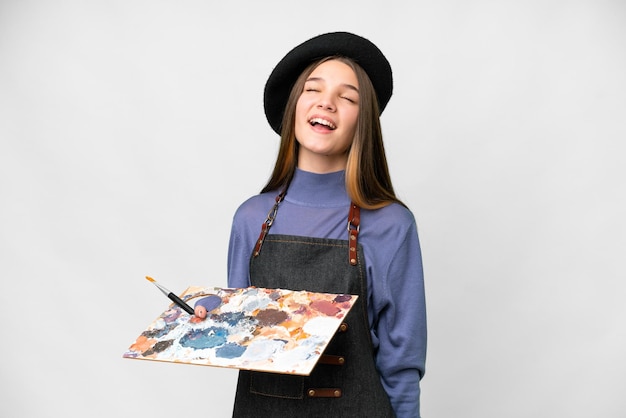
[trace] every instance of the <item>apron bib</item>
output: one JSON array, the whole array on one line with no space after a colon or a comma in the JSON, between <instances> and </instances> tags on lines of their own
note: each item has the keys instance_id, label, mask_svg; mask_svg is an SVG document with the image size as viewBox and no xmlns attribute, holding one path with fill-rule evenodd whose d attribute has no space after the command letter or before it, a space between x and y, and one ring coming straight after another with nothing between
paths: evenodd
<instances>
[{"instance_id":1,"label":"apron bib","mask_svg":"<svg viewBox=\"0 0 626 418\"><path fill-rule=\"evenodd\" d=\"M267 235L266 229L262 235L262 251L258 244L250 261L251 286L259 287L359 295L358 299L330 343L310 376L299 376L247 371L240 371L237 387L233 417L340 417L351 418L360 417L381 418L394 416L389 399L381 383L375 364L366 306L367 288L362 247L358 245L348 246L349 241L284 235ZM279 202L278 197L273 215Z\"/></svg>"}]
</instances>

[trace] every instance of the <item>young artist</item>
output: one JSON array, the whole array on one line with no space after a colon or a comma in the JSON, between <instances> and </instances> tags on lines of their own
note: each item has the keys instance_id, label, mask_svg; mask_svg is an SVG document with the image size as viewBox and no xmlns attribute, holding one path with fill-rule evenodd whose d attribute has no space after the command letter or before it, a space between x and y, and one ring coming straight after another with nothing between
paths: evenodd
<instances>
[{"instance_id":1,"label":"young artist","mask_svg":"<svg viewBox=\"0 0 626 418\"><path fill-rule=\"evenodd\" d=\"M281 136L281 144L272 175L262 192L243 203L235 213L229 247L228 278L230 287L262 287L360 295L358 301L309 377L240 371L233 416L302 417L419 417L420 380L424 373L426 349L426 315L421 255L415 220L408 208L396 198L388 170L379 118L392 94L392 70L383 53L369 40L350 33L336 32L314 37L291 50L275 67L266 84L264 96L265 112L270 125ZM203 319L207 313L200 300L194 310Z\"/></svg>"}]
</instances>

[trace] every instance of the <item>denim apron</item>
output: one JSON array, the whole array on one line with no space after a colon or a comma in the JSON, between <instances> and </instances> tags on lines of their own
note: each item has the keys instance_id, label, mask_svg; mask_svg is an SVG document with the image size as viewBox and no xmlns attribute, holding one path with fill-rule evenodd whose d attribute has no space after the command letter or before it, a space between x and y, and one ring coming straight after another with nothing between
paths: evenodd
<instances>
[{"instance_id":1,"label":"denim apron","mask_svg":"<svg viewBox=\"0 0 626 418\"><path fill-rule=\"evenodd\" d=\"M310 376L300 376L248 371L240 371L233 413L233 417L339 417L352 418L359 417L378 418L395 416L389 399L381 383L375 364L366 306L367 290L363 252L356 239L358 232L358 215L357 228L351 227L350 220L354 221L352 209L359 209L353 204L348 218L349 240L325 239L284 235L267 235L267 229L262 233L250 261L250 284L257 287L359 295L357 301L313 370ZM276 199L276 204L265 225L272 222L283 194Z\"/></svg>"}]
</instances>

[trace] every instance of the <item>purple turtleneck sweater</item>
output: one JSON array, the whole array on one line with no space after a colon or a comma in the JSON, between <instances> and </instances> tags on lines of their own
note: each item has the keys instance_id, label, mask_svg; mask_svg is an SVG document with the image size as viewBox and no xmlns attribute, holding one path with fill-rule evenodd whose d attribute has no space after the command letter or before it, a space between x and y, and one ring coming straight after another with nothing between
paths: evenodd
<instances>
[{"instance_id":1,"label":"purple turtleneck sweater","mask_svg":"<svg viewBox=\"0 0 626 418\"><path fill-rule=\"evenodd\" d=\"M376 362L383 386L389 396L397 417L419 417L420 380L425 371L426 343L426 318L422 260L415 219L409 210L397 203L375 210L361 210L359 241L364 251L368 287L367 304L371 335L376 355ZM326 174L315 174L297 169L284 201L280 205L277 216L269 233L347 240L347 223L350 201L346 191L344 171ZM228 285L233 288L250 287L249 261L263 221L274 204L277 191L254 196L243 203L235 213L230 238L228 262Z\"/></svg>"}]
</instances>

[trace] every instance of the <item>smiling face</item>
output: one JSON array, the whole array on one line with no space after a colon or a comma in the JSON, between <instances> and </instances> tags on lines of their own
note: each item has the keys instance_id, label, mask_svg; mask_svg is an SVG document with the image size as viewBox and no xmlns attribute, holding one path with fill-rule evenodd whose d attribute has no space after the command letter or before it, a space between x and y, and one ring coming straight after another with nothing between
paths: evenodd
<instances>
[{"instance_id":1,"label":"smiling face","mask_svg":"<svg viewBox=\"0 0 626 418\"><path fill-rule=\"evenodd\" d=\"M307 79L302 92L296 104L295 119L295 137L299 144L298 167L304 170L319 173L327 173L345 169L347 160L348 151L355 135L359 110L359 86L357 77L351 67L340 61L334 59L324 62L316 67Z\"/></svg>"}]
</instances>

